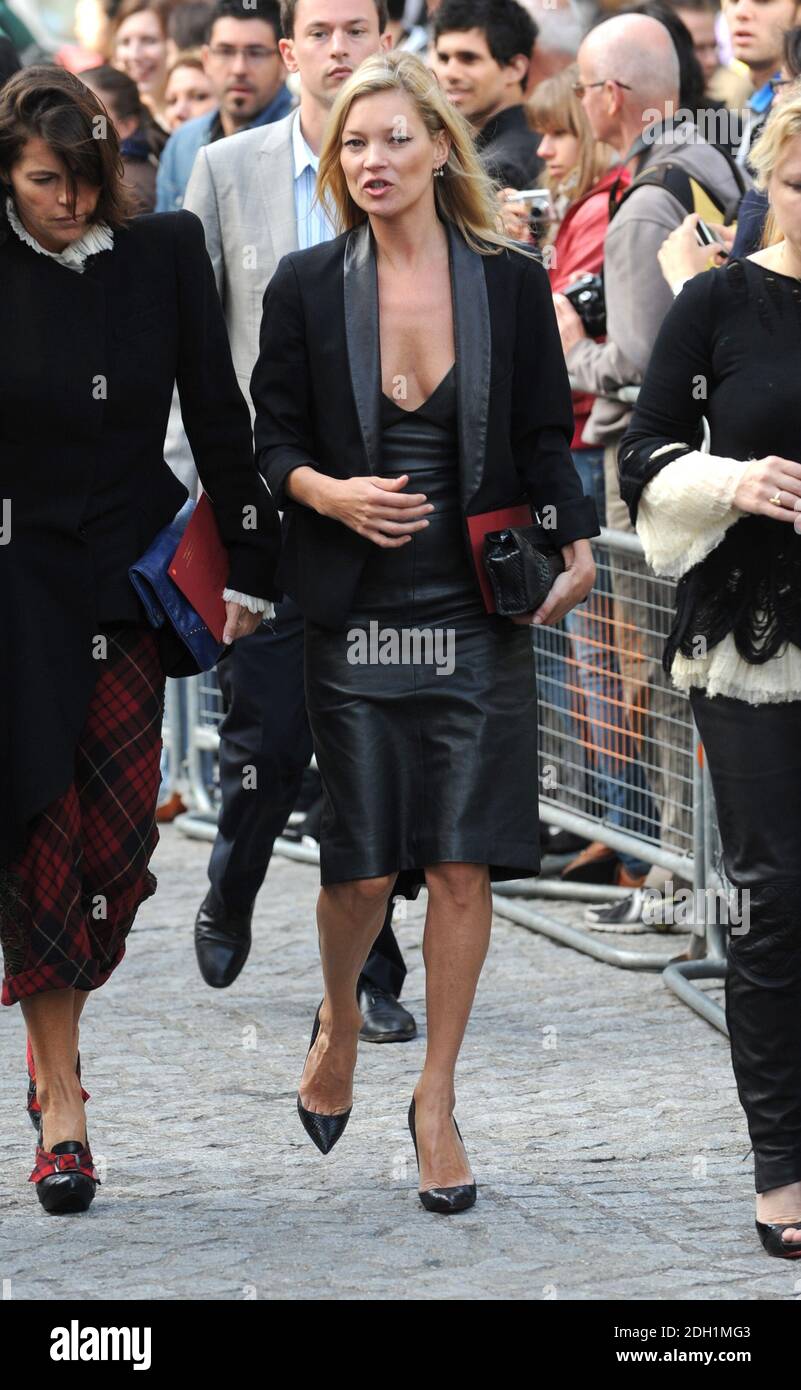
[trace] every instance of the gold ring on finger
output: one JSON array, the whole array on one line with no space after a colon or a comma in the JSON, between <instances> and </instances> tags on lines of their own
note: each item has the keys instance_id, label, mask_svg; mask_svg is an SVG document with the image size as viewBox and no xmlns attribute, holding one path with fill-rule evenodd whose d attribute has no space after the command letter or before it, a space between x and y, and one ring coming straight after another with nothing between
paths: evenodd
<instances>
[{"instance_id":1,"label":"gold ring on finger","mask_svg":"<svg viewBox=\"0 0 801 1390\"><path fill-rule=\"evenodd\" d=\"M781 494L778 490L775 495L769 499L769 503L776 506L781 507L782 504L781 499Z\"/></svg>"}]
</instances>

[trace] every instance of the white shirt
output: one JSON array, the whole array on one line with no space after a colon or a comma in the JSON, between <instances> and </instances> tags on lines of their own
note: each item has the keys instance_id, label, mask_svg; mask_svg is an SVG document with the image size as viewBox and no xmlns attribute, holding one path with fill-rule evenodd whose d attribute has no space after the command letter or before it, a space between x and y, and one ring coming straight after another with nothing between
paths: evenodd
<instances>
[{"instance_id":1,"label":"white shirt","mask_svg":"<svg viewBox=\"0 0 801 1390\"><path fill-rule=\"evenodd\" d=\"M80 239L71 243L62 252L54 252L46 249L27 231L17 214L12 198L8 196L6 200L6 210L11 227L22 241L38 253L48 257L78 273L83 273L86 259L94 254L113 248L113 231L106 223L102 222L90 226Z\"/></svg>"}]
</instances>

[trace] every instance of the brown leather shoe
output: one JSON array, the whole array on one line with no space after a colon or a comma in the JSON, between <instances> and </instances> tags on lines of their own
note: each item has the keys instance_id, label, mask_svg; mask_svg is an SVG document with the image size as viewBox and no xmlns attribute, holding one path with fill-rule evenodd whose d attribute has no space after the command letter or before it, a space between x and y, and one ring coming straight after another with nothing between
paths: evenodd
<instances>
[{"instance_id":1,"label":"brown leather shoe","mask_svg":"<svg viewBox=\"0 0 801 1390\"><path fill-rule=\"evenodd\" d=\"M616 881L615 876L620 863L615 851L605 844L593 841L573 859L563 870L560 877L563 882L582 882L600 884L612 884Z\"/></svg>"},{"instance_id":2,"label":"brown leather shoe","mask_svg":"<svg viewBox=\"0 0 801 1390\"><path fill-rule=\"evenodd\" d=\"M173 821L178 816L186 812L187 808L178 792L174 792L163 804L157 807L156 814L156 819L157 823L164 823Z\"/></svg>"}]
</instances>

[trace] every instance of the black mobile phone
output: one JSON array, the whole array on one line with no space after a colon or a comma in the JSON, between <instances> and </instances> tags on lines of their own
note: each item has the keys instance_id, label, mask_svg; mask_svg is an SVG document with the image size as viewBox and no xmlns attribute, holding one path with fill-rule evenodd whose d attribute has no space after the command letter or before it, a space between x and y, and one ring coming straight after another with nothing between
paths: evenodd
<instances>
[{"instance_id":1,"label":"black mobile phone","mask_svg":"<svg viewBox=\"0 0 801 1390\"><path fill-rule=\"evenodd\" d=\"M703 220L699 217L696 227L697 238L700 244L704 246L723 246L721 239L714 234Z\"/></svg>"}]
</instances>

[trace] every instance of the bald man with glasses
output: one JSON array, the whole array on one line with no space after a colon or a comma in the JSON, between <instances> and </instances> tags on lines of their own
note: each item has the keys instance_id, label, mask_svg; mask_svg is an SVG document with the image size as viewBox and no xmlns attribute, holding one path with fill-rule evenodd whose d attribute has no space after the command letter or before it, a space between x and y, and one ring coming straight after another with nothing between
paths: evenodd
<instances>
[{"instance_id":1,"label":"bald man with glasses","mask_svg":"<svg viewBox=\"0 0 801 1390\"><path fill-rule=\"evenodd\" d=\"M661 324L674 297L659 267L658 252L665 239L685 218L687 210L667 188L650 185L634 189L611 218L604 246L604 282L608 335L602 344L589 337L571 303L561 294L554 299L567 364L575 389L591 392L596 398L584 431L585 443L605 447L606 525L620 531L632 531L627 508L620 498L617 463L618 446L630 418L631 406L615 398L624 386L641 383ZM664 163L679 165L708 189L721 207L736 206L742 192L732 161L686 121L674 129L669 118L680 109L678 57L668 29L656 19L642 15L619 15L604 21L589 32L578 49L576 88L596 139L612 146L635 177ZM672 690L661 669L661 636L643 628L643 596L648 579L629 565L622 569L613 554L610 559L620 673L629 724L639 742L650 790L659 815L660 846L681 852L692 841L685 786L691 753L684 700ZM597 929L616 930L639 921L639 896L587 911L588 922ZM661 890L669 874L654 866L644 886Z\"/></svg>"}]
</instances>

